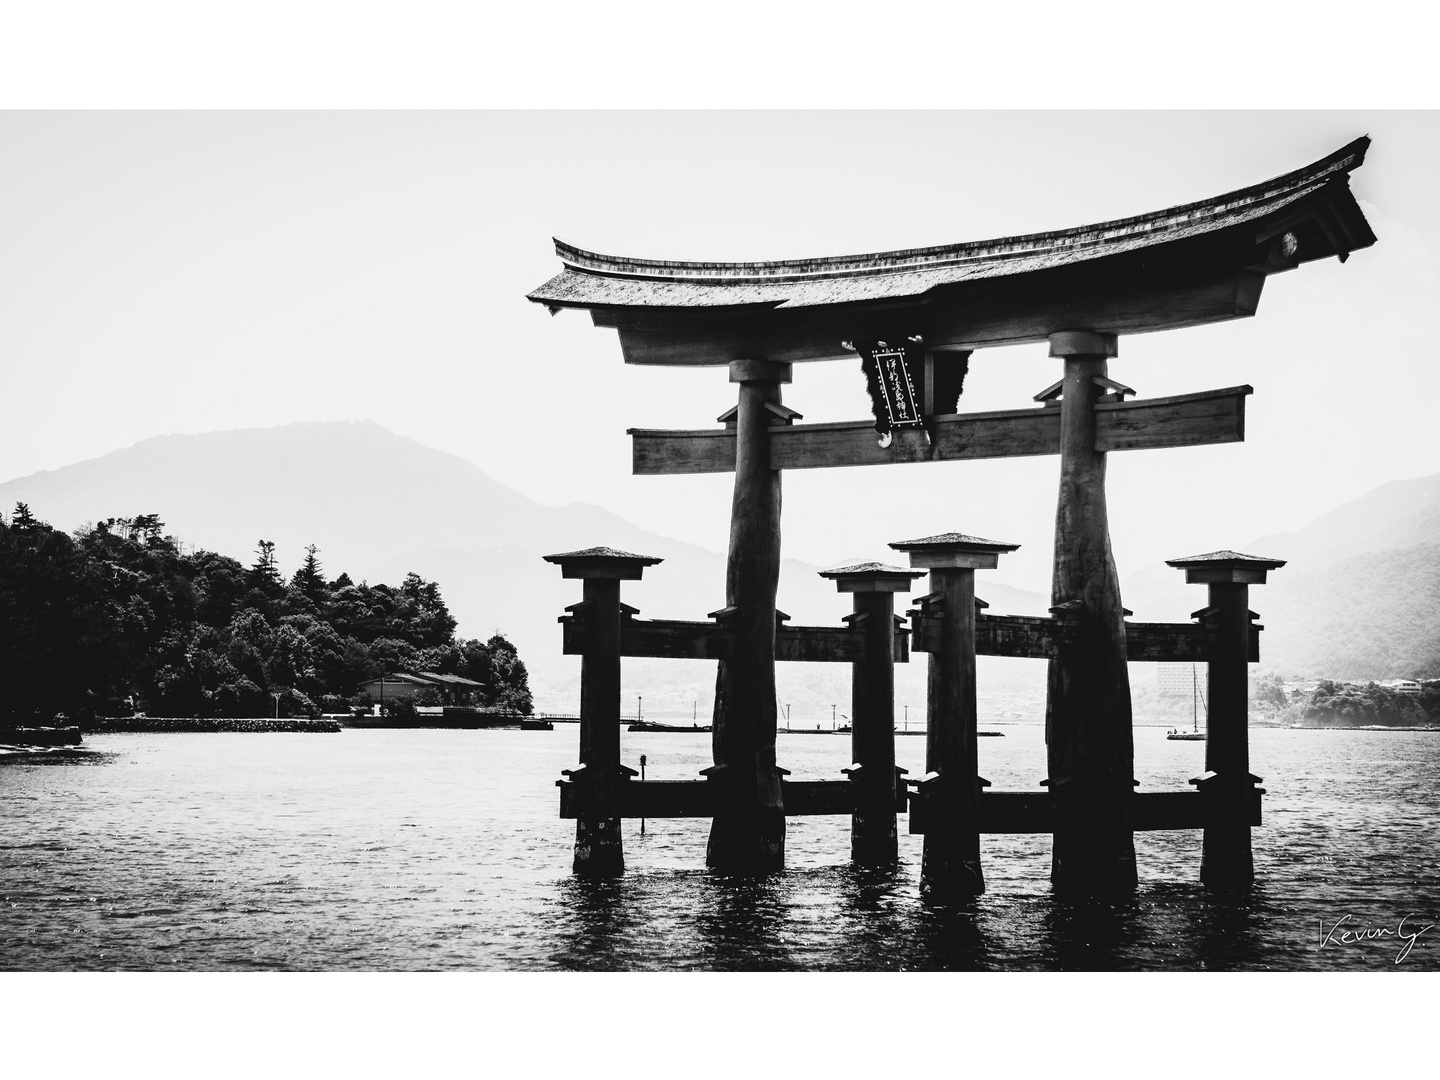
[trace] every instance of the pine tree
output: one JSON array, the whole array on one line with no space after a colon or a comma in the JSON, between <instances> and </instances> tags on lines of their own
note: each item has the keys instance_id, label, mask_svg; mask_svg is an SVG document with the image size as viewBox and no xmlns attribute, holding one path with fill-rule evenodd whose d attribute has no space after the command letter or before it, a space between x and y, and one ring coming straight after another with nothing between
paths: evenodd
<instances>
[{"instance_id":1,"label":"pine tree","mask_svg":"<svg viewBox=\"0 0 1440 1080\"><path fill-rule=\"evenodd\" d=\"M276 547L273 542L261 539L257 543L257 560L248 573L250 587L260 589L263 593L272 594L283 591L284 583L278 569L274 552Z\"/></svg>"},{"instance_id":2,"label":"pine tree","mask_svg":"<svg viewBox=\"0 0 1440 1080\"><path fill-rule=\"evenodd\" d=\"M291 582L291 586L313 601L318 601L327 590L320 563L317 557L318 546L312 544L305 548L306 556L302 565L295 573Z\"/></svg>"}]
</instances>

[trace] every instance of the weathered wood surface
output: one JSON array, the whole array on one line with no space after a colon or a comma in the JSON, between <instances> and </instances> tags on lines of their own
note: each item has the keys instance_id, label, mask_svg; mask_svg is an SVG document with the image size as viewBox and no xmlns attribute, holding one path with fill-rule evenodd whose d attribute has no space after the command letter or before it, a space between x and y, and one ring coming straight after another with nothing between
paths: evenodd
<instances>
[{"instance_id":1,"label":"weathered wood surface","mask_svg":"<svg viewBox=\"0 0 1440 1080\"><path fill-rule=\"evenodd\" d=\"M1044 407L929 417L927 421L933 441L921 429L896 429L891 447L881 449L871 421L801 424L773 428L770 432L770 460L772 469L796 469L1046 455L1060 453L1061 410ZM1244 441L1244 401L1253 388L1241 386L1163 398L1095 404L1094 446L1099 451L1180 447ZM687 430L631 429L633 471L636 476L730 472L735 466L735 429Z\"/></svg>"},{"instance_id":2,"label":"weathered wood surface","mask_svg":"<svg viewBox=\"0 0 1440 1080\"><path fill-rule=\"evenodd\" d=\"M1137 623L1125 622L1124 627L1128 662L1208 662L1215 654L1215 634L1212 628L1192 623Z\"/></svg>"},{"instance_id":3,"label":"weathered wood surface","mask_svg":"<svg viewBox=\"0 0 1440 1080\"><path fill-rule=\"evenodd\" d=\"M1254 391L1247 385L1209 392L1135 401L1100 402L1096 404L1095 449L1100 452L1194 446L1244 441L1244 409L1246 396Z\"/></svg>"},{"instance_id":4,"label":"weathered wood surface","mask_svg":"<svg viewBox=\"0 0 1440 1080\"><path fill-rule=\"evenodd\" d=\"M1075 621L1042 617L980 614L976 619L975 647L977 655L1054 659L1060 657L1065 648L1077 640L1078 627ZM1209 662L1216 654L1216 630L1211 626L1194 623L1126 623L1124 627L1128 660L1152 662ZM934 616L912 615L912 649L930 654L938 648L940 620ZM1252 627L1252 654L1258 655L1258 627Z\"/></svg>"},{"instance_id":5,"label":"weathered wood surface","mask_svg":"<svg viewBox=\"0 0 1440 1080\"><path fill-rule=\"evenodd\" d=\"M585 784L591 800L589 812L578 817L573 866L576 874L595 876L623 873L624 861L615 788L621 783L620 718L621 668L620 633L621 612L619 579L600 578L583 581L583 601L591 645L582 663L579 760L585 768Z\"/></svg>"},{"instance_id":6,"label":"weathered wood surface","mask_svg":"<svg viewBox=\"0 0 1440 1080\"><path fill-rule=\"evenodd\" d=\"M894 591L854 592L854 624L866 640L865 655L852 665L851 738L851 760L861 767L849 777L857 789L851 827L851 861L857 865L889 865L899 857L895 810L897 779L895 760L894 658L893 645L895 638Z\"/></svg>"},{"instance_id":7,"label":"weathered wood surface","mask_svg":"<svg viewBox=\"0 0 1440 1080\"><path fill-rule=\"evenodd\" d=\"M736 630L723 622L625 619L620 625L621 652L623 656L722 660L730 657ZM865 628L781 625L775 632L775 660L790 662L852 663L862 661L868 656ZM587 624L584 619L562 618L563 653L570 655L584 655L588 640ZM892 655L895 662L907 662L909 657L908 630L897 627L892 637Z\"/></svg>"},{"instance_id":8,"label":"weathered wood surface","mask_svg":"<svg viewBox=\"0 0 1440 1080\"><path fill-rule=\"evenodd\" d=\"M944 900L976 895L985 890L979 845L976 648L977 608L972 567L936 567L930 571L929 585L932 595L938 594L939 632L928 660L926 770L937 777L926 788L926 809L936 819L922 846L921 895Z\"/></svg>"},{"instance_id":9,"label":"weathered wood surface","mask_svg":"<svg viewBox=\"0 0 1440 1080\"><path fill-rule=\"evenodd\" d=\"M1248 269L1215 271L1197 281L1194 262L1185 267L1185 280L1156 283L1155 269L1161 257L1152 251L1143 259L1123 257L1106 261L1103 274L1097 274L1098 264L1045 276L1017 288L1001 284L965 286L966 303L945 302L945 296L958 290L936 289L923 303L875 312L854 304L792 312L770 312L758 306L711 317L697 330L694 309L592 308L594 325L618 328L623 358L629 364L674 366L723 365L740 356L765 356L780 363L853 358L840 341L888 338L902 325L905 333L923 334L928 347L963 350L1044 341L1056 330L1086 325L1115 335L1181 328L1253 315L1257 309L1265 275ZM1256 261L1252 250L1244 258Z\"/></svg>"},{"instance_id":10,"label":"weathered wood surface","mask_svg":"<svg viewBox=\"0 0 1440 1080\"><path fill-rule=\"evenodd\" d=\"M629 780L618 785L617 804L621 818L712 817L718 804L715 784L705 780ZM985 791L978 795L979 832L983 833L1053 833L1056 815L1054 798L1048 791ZM1195 791L1132 792L1130 816L1136 831L1203 829L1206 825L1207 805L1201 792ZM848 779L791 780L785 777L781 782L787 816L817 816L853 814L857 787ZM561 819L574 819L584 812L584 797L578 784L559 781ZM923 804L912 798L909 804L909 834L925 835L928 825ZM1262 792L1254 789L1249 792L1246 815L1248 826L1261 826ZM898 795L898 809L905 809L904 790Z\"/></svg>"},{"instance_id":11,"label":"weathered wood surface","mask_svg":"<svg viewBox=\"0 0 1440 1080\"><path fill-rule=\"evenodd\" d=\"M1064 355L1064 391L1060 409L1062 448L1055 534L1052 606L1082 601L1068 616L1078 627L1075 642L1049 663L1046 717L1047 757L1052 789L1062 804L1056 818L1052 856L1052 880L1056 888L1092 896L1135 888L1138 881L1130 816L1133 772L1132 708L1127 665L1127 638L1118 577L1111 549L1105 488L1106 455L1097 448L1098 411L1094 404L1100 390L1094 378L1108 375L1103 341L1088 349L1082 341L1067 341L1063 350L1052 345L1052 354Z\"/></svg>"},{"instance_id":12,"label":"weathered wood surface","mask_svg":"<svg viewBox=\"0 0 1440 1080\"><path fill-rule=\"evenodd\" d=\"M1202 784L1202 792L1213 804L1215 820L1206 826L1202 847L1201 882L1212 888L1248 887L1254 880L1252 846L1249 825L1243 813L1252 790L1248 751L1248 656L1253 627L1248 606L1248 584L1233 582L1209 583L1209 623L1217 634L1216 655L1207 670L1208 711L1205 762L1207 772L1215 775Z\"/></svg>"},{"instance_id":13,"label":"weathered wood surface","mask_svg":"<svg viewBox=\"0 0 1440 1080\"><path fill-rule=\"evenodd\" d=\"M1060 655L1060 650L1074 640L1076 629L1073 623L1055 619L1019 616L979 615L976 620L976 652L980 655L1044 658L1052 658Z\"/></svg>"},{"instance_id":14,"label":"weathered wood surface","mask_svg":"<svg viewBox=\"0 0 1440 1080\"><path fill-rule=\"evenodd\" d=\"M629 780L620 785L617 794L619 816L624 818L713 817L722 803L720 786L710 780ZM812 816L852 814L856 805L857 785L848 779L792 780L782 778L780 784L786 815ZM560 793L560 818L565 819L575 818L585 812L585 796L579 785L565 781L557 783ZM902 809L904 795L900 794Z\"/></svg>"},{"instance_id":15,"label":"weathered wood surface","mask_svg":"<svg viewBox=\"0 0 1440 1080\"><path fill-rule=\"evenodd\" d=\"M984 834L1015 833L1054 833L1057 821L1056 799L1049 792L987 791L980 792L978 801L979 831ZM1132 792L1129 797L1129 813L1132 826L1136 831L1188 830L1205 828L1210 811L1204 797L1198 791L1167 791L1163 792ZM925 804L912 798L909 819L909 833L927 835L931 824L926 818ZM1248 824L1257 826L1261 824L1261 791L1251 791L1247 814Z\"/></svg>"},{"instance_id":16,"label":"weathered wood surface","mask_svg":"<svg viewBox=\"0 0 1440 1080\"><path fill-rule=\"evenodd\" d=\"M750 874L783 870L785 822L776 751L777 706L775 677L776 605L781 553L781 473L770 466L770 405L782 405L780 384L790 378L788 365L767 364L763 361L735 360L730 369L731 381L739 384L735 441L735 472L726 578L726 605L733 609L726 621L735 634L727 657L718 662L711 747L715 766L723 769L713 782L723 786L722 799L713 817L706 855L707 866L720 872Z\"/></svg>"}]
</instances>

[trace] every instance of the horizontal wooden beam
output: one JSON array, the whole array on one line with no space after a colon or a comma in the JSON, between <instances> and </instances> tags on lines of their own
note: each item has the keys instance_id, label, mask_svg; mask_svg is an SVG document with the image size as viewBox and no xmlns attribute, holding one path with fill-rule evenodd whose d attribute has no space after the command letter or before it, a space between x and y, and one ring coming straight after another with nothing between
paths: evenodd
<instances>
[{"instance_id":1,"label":"horizontal wooden beam","mask_svg":"<svg viewBox=\"0 0 1440 1080\"><path fill-rule=\"evenodd\" d=\"M1193 623L1127 623L1125 624L1127 659L1136 662L1207 662L1215 655L1216 633L1215 628Z\"/></svg>"},{"instance_id":2,"label":"horizontal wooden beam","mask_svg":"<svg viewBox=\"0 0 1440 1080\"><path fill-rule=\"evenodd\" d=\"M739 357L761 357L782 363L854 358L840 342L914 334L923 336L927 346L965 350L1046 341L1051 333L1082 327L1104 333L1123 335L1187 327L1251 316L1256 312L1265 279L1263 269L1218 270L1194 276L1193 267L1182 270L1185 280L1156 283L1157 252L1132 258L1128 275L1097 274L1095 263L1039 277L1028 276L1024 285L975 282L933 290L929 295L875 305L862 302L780 310L764 305L699 312L696 308L592 307L594 325L617 328L624 362L639 365L688 366L724 365ZM1245 236L1245 263L1256 263L1251 235Z\"/></svg>"},{"instance_id":3,"label":"horizontal wooden beam","mask_svg":"<svg viewBox=\"0 0 1440 1080\"><path fill-rule=\"evenodd\" d=\"M1074 623L1060 619L1026 616L978 614L976 618L976 654L981 655L1050 659L1060 657L1064 648L1073 641L1078 629ZM1125 627L1128 660L1139 662L1207 662L1215 655L1216 631L1212 626L1194 623L1127 623ZM938 648L941 616L916 613L912 615L913 635L911 646L917 652L934 652ZM1258 658L1258 627L1252 627L1251 653Z\"/></svg>"},{"instance_id":4,"label":"horizontal wooden beam","mask_svg":"<svg viewBox=\"0 0 1440 1080\"><path fill-rule=\"evenodd\" d=\"M619 816L624 818L713 817L719 803L717 783L706 780L626 780L617 785ZM781 778L781 795L786 816L840 815L853 813L856 803L856 784L848 779L792 780ZM560 818L565 819L576 818L584 809L583 785L561 780L557 785L560 790Z\"/></svg>"},{"instance_id":5,"label":"horizontal wooden beam","mask_svg":"<svg viewBox=\"0 0 1440 1080\"><path fill-rule=\"evenodd\" d=\"M1096 404L1096 450L1102 452L1194 446L1244 441L1244 400L1254 390L1249 385L1211 391L1161 398Z\"/></svg>"},{"instance_id":6,"label":"horizontal wooden beam","mask_svg":"<svg viewBox=\"0 0 1440 1080\"><path fill-rule=\"evenodd\" d=\"M624 780L616 786L620 818L713 817L719 802L718 785L708 780ZM985 791L979 797L979 832L988 834L1053 833L1055 818L1054 796L1047 791ZM1203 829L1207 809L1201 791L1188 791L1136 792L1131 797L1131 822L1135 831ZM786 816L845 815L855 811L857 784L847 779L793 780L781 778L782 799ZM557 784L560 790L560 818L573 820L583 809L583 785L564 780ZM908 801L910 834L923 834L927 826L925 801L912 795ZM1261 790L1252 788L1249 825L1261 825ZM905 810L903 795L898 809Z\"/></svg>"},{"instance_id":7,"label":"horizontal wooden beam","mask_svg":"<svg viewBox=\"0 0 1440 1080\"><path fill-rule=\"evenodd\" d=\"M621 628L621 656L679 659L728 659L734 631L718 622L625 619ZM976 618L976 655L1056 659L1078 630L1073 622L1045 617L978 614ZM1125 623L1128 660L1136 662L1208 662L1216 653L1216 629L1204 623ZM775 660L789 662L856 663L866 659L866 640L863 630L847 627L781 625L777 628ZM898 627L892 638L894 662L909 663L911 649L928 654L939 649L940 616L912 613L910 628ZM583 655L588 641L583 618L561 618L564 655ZM1259 626L1251 624L1248 662L1259 662Z\"/></svg>"},{"instance_id":8,"label":"horizontal wooden beam","mask_svg":"<svg viewBox=\"0 0 1440 1080\"><path fill-rule=\"evenodd\" d=\"M1054 796L1048 792L998 791L985 790L979 795L979 832L983 834L1053 833L1056 819ZM1133 831L1155 831L1201 829L1206 825L1206 804L1200 791L1134 792L1129 810ZM928 826L926 801L912 795L909 808L909 833L924 834ZM1261 790L1252 789L1249 825L1261 825Z\"/></svg>"},{"instance_id":9,"label":"horizontal wooden beam","mask_svg":"<svg viewBox=\"0 0 1440 1080\"><path fill-rule=\"evenodd\" d=\"M882 448L871 421L801 424L770 429L771 467L779 470L1047 455L1059 453L1060 410L1042 407L928 417L929 432L919 429L895 429L890 447ZM1105 451L1191 446L1244 441L1244 400L1253 390L1247 385L1171 397L1097 404L1096 450ZM734 429L667 430L630 429L634 475L659 475L728 472L734 470L735 436Z\"/></svg>"},{"instance_id":10,"label":"horizontal wooden beam","mask_svg":"<svg viewBox=\"0 0 1440 1080\"><path fill-rule=\"evenodd\" d=\"M733 631L722 622L625 619L621 622L621 655L631 657L654 657L676 659L728 659L731 654ZM867 657L865 631L845 626L782 626L777 627L775 660L792 662L861 662ZM583 655L586 651L588 635L583 618L563 617L561 621L564 655ZM893 637L893 658L898 663L909 662L908 629L898 627Z\"/></svg>"}]
</instances>

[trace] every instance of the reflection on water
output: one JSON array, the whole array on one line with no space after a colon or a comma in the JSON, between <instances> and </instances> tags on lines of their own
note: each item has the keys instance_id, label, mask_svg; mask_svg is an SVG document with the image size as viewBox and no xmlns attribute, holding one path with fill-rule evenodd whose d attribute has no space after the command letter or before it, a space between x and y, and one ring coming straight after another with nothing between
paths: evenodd
<instances>
[{"instance_id":1,"label":"reflection on water","mask_svg":"<svg viewBox=\"0 0 1440 1080\"><path fill-rule=\"evenodd\" d=\"M1050 892L1048 836L989 836L982 841L988 892L954 907L922 903L917 892L921 839L901 831L901 862L891 870L850 867L847 818L796 818L787 827L787 872L763 878L719 877L702 869L708 821L670 818L626 825L627 874L615 880L589 881L569 875L573 823L558 820L553 780L572 763L574 730L550 732L355 731L337 735L142 735L93 737L91 750L0 762L0 966L7 969L552 970L1434 970L1440 967L1440 927L1423 934L1400 966L1394 931L1375 940L1321 943L1326 925L1391 928L1409 914L1411 931L1440 920L1440 737L1423 733L1256 731L1252 752L1269 790L1264 827L1254 833L1258 886L1238 897L1215 897L1198 886L1200 837L1186 833L1138 834L1139 890L1123 902L1101 903L1058 898ZM982 769L1001 787L1031 786L1045 760L1039 727L1010 726L1005 740L986 740ZM1204 747L1163 741L1163 731L1137 730L1137 775L1148 789L1183 786ZM651 776L691 777L709 758L705 735L626 735L626 756L649 755ZM843 739L781 739L782 756L797 777L833 775L846 763ZM900 740L901 766L917 769L920 740Z\"/></svg>"}]
</instances>

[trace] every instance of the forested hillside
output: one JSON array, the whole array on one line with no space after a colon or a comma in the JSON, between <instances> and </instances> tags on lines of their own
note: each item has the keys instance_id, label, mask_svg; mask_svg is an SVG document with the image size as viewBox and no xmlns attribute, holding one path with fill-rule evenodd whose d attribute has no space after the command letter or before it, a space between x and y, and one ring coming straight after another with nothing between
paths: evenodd
<instances>
[{"instance_id":1,"label":"forested hillside","mask_svg":"<svg viewBox=\"0 0 1440 1080\"><path fill-rule=\"evenodd\" d=\"M1267 585L1250 590L1250 602L1266 629L1261 639L1261 668L1294 676L1341 680L1440 679L1440 473L1418 478L1389 482L1324 514L1295 532L1265 536L1246 543L1243 551L1286 560L1286 566L1270 574ZM1196 607L1195 587L1181 585L1173 569L1158 563L1125 581L1126 602L1143 618L1179 620Z\"/></svg>"},{"instance_id":2,"label":"forested hillside","mask_svg":"<svg viewBox=\"0 0 1440 1080\"><path fill-rule=\"evenodd\" d=\"M328 580L314 546L287 581L276 561L273 544L261 540L252 565L205 550L183 555L157 514L108 520L65 533L37 520L21 502L8 522L0 514L0 668L9 674L0 717L11 722L46 720L58 712L76 718L141 711L162 716L239 716L302 715L345 708L361 681L385 672L428 671L464 676L486 684L482 704L528 712L532 709L527 674L512 644L498 633L487 641L455 639L455 624L436 584L409 573L400 585L356 583L344 572Z\"/></svg>"},{"instance_id":3,"label":"forested hillside","mask_svg":"<svg viewBox=\"0 0 1440 1080\"><path fill-rule=\"evenodd\" d=\"M1401 549L1368 553L1316 571L1301 570L1259 598L1252 593L1252 604L1263 604L1262 622L1268 627L1287 628L1287 632L1266 633L1261 655L1267 668L1290 672L1316 672L1338 679L1440 679L1440 541Z\"/></svg>"}]
</instances>

